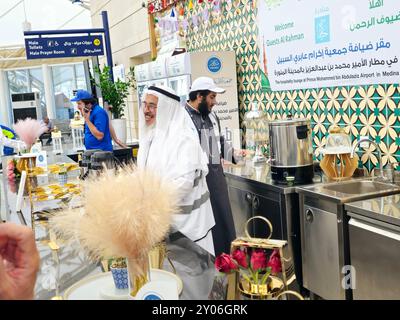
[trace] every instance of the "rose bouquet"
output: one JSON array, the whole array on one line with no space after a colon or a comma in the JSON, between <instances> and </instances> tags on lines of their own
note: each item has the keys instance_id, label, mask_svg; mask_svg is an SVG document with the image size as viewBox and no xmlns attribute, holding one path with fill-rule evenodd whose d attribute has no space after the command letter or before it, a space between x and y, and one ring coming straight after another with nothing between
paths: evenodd
<instances>
[{"instance_id":1,"label":"rose bouquet","mask_svg":"<svg viewBox=\"0 0 400 320\"><path fill-rule=\"evenodd\" d=\"M276 275L282 271L279 251L275 250L268 256L266 250L253 248L240 248L233 251L231 255L226 254L224 253L217 257L215 261L215 266L218 271L225 274L229 274L236 271L238 272L242 278L250 284L261 285L261 286L266 285L271 275Z\"/></svg>"},{"instance_id":2,"label":"rose bouquet","mask_svg":"<svg viewBox=\"0 0 400 320\"><path fill-rule=\"evenodd\" d=\"M17 183L17 178L18 180L21 176L20 172L16 169L17 162L14 158L7 163L7 171L6 169L7 178L9 186L11 192L16 193L17 189L16 185Z\"/></svg>"}]
</instances>

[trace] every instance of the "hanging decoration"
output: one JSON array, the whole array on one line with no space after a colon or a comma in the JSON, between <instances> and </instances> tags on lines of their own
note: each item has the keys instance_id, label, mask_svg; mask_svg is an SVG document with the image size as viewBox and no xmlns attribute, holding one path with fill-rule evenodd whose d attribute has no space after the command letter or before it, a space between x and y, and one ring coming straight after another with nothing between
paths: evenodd
<instances>
[{"instance_id":1,"label":"hanging decoration","mask_svg":"<svg viewBox=\"0 0 400 320\"><path fill-rule=\"evenodd\" d=\"M205 25L207 26L209 21L209 12L207 8L203 10L202 14L202 18Z\"/></svg>"},{"instance_id":2,"label":"hanging decoration","mask_svg":"<svg viewBox=\"0 0 400 320\"><path fill-rule=\"evenodd\" d=\"M220 0L215 0L213 3L213 10L219 12L220 14L221 8Z\"/></svg>"},{"instance_id":3,"label":"hanging decoration","mask_svg":"<svg viewBox=\"0 0 400 320\"><path fill-rule=\"evenodd\" d=\"M163 8L162 1L158 0L156 1L155 10L155 11L159 11L163 10Z\"/></svg>"},{"instance_id":4,"label":"hanging decoration","mask_svg":"<svg viewBox=\"0 0 400 320\"><path fill-rule=\"evenodd\" d=\"M180 2L182 2L182 0L148 0L147 9L148 7L148 12L149 14L153 14L158 12L163 11L170 7L170 6L175 5Z\"/></svg>"},{"instance_id":5,"label":"hanging decoration","mask_svg":"<svg viewBox=\"0 0 400 320\"><path fill-rule=\"evenodd\" d=\"M214 23L219 23L221 19L221 9L220 0L214 0L211 14L213 19Z\"/></svg>"},{"instance_id":6,"label":"hanging decoration","mask_svg":"<svg viewBox=\"0 0 400 320\"><path fill-rule=\"evenodd\" d=\"M160 30L160 34L162 35L164 34L165 24L165 20L162 18L160 18L159 21L158 26Z\"/></svg>"},{"instance_id":7,"label":"hanging decoration","mask_svg":"<svg viewBox=\"0 0 400 320\"><path fill-rule=\"evenodd\" d=\"M189 25L188 21L187 19L183 19L182 22L182 27L185 33L186 32L187 32Z\"/></svg>"},{"instance_id":8,"label":"hanging decoration","mask_svg":"<svg viewBox=\"0 0 400 320\"><path fill-rule=\"evenodd\" d=\"M183 5L182 5L179 11L179 13L180 17L184 17L185 12L184 7Z\"/></svg>"},{"instance_id":9,"label":"hanging decoration","mask_svg":"<svg viewBox=\"0 0 400 320\"><path fill-rule=\"evenodd\" d=\"M147 8L149 14L154 14L158 12L163 11L173 6L175 7L173 14L178 14L178 16L185 16L185 1L179 0L148 0ZM212 11L210 12L217 11L221 14L222 8L222 2L225 4L225 8L229 11L232 7L234 2L234 7L239 7L242 0L197 0L197 3L201 5L205 2L211 5L212 9L210 8L208 9ZM193 11L194 7L193 0L189 0L187 3L188 10ZM257 0L248 0L248 2L252 7L256 8ZM218 10L215 9L218 7Z\"/></svg>"},{"instance_id":10,"label":"hanging decoration","mask_svg":"<svg viewBox=\"0 0 400 320\"><path fill-rule=\"evenodd\" d=\"M198 25L198 16L197 15L193 15L192 18L192 23L194 27L197 27Z\"/></svg>"},{"instance_id":11,"label":"hanging decoration","mask_svg":"<svg viewBox=\"0 0 400 320\"><path fill-rule=\"evenodd\" d=\"M148 6L148 12L149 14L153 14L155 10L155 6L154 3L150 3Z\"/></svg>"},{"instance_id":12,"label":"hanging decoration","mask_svg":"<svg viewBox=\"0 0 400 320\"><path fill-rule=\"evenodd\" d=\"M193 31L196 32L198 31L198 17L197 15L193 15L192 17Z\"/></svg>"},{"instance_id":13,"label":"hanging decoration","mask_svg":"<svg viewBox=\"0 0 400 320\"><path fill-rule=\"evenodd\" d=\"M171 11L170 18L173 26L171 31L174 33L179 31L179 23L178 18L176 14L175 8L172 8Z\"/></svg>"},{"instance_id":14,"label":"hanging decoration","mask_svg":"<svg viewBox=\"0 0 400 320\"><path fill-rule=\"evenodd\" d=\"M241 14L241 12L240 5L242 0L233 0L234 2L234 6L236 9L236 14L239 14L237 15Z\"/></svg>"},{"instance_id":15,"label":"hanging decoration","mask_svg":"<svg viewBox=\"0 0 400 320\"><path fill-rule=\"evenodd\" d=\"M186 1L178 0L148 0L148 5L147 7L149 14L152 14L159 19L154 21L157 35L162 36L168 35L172 33L176 33L181 37L186 37L187 33L190 28L192 32L197 32L201 26L201 28L207 28L211 24L219 24L223 17L222 11L226 9L228 11L234 8L236 14L240 14L241 11L236 3L240 4L242 0L190 0ZM251 6L258 1L255 0L246 0Z\"/></svg>"}]
</instances>

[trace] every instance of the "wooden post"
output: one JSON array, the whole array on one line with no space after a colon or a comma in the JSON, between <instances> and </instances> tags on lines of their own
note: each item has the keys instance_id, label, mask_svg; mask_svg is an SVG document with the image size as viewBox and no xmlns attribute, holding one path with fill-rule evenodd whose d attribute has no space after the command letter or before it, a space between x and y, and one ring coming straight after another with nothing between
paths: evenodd
<instances>
[{"instance_id":1,"label":"wooden post","mask_svg":"<svg viewBox=\"0 0 400 320\"><path fill-rule=\"evenodd\" d=\"M237 288L238 274L237 272L233 272L233 273L227 276L228 277L227 296L227 300L239 300L239 296Z\"/></svg>"},{"instance_id":2,"label":"wooden post","mask_svg":"<svg viewBox=\"0 0 400 320\"><path fill-rule=\"evenodd\" d=\"M148 14L148 18L149 32L150 40L151 58L152 60L156 59L157 55L157 50L156 39L155 30L154 15L152 14Z\"/></svg>"}]
</instances>

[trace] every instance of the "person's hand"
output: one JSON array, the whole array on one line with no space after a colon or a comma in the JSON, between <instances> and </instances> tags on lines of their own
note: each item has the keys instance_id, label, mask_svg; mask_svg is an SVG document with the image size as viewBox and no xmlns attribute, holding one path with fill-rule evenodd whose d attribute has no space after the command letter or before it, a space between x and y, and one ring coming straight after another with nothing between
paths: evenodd
<instances>
[{"instance_id":1,"label":"person's hand","mask_svg":"<svg viewBox=\"0 0 400 320\"><path fill-rule=\"evenodd\" d=\"M248 155L248 150L242 149L235 150L237 149L235 149L234 153L235 157L246 157L247 153Z\"/></svg>"},{"instance_id":2,"label":"person's hand","mask_svg":"<svg viewBox=\"0 0 400 320\"><path fill-rule=\"evenodd\" d=\"M86 113L84 108L83 112L83 116L85 121L86 122L90 121L91 110L90 110L87 112Z\"/></svg>"},{"instance_id":3,"label":"person's hand","mask_svg":"<svg viewBox=\"0 0 400 320\"><path fill-rule=\"evenodd\" d=\"M123 143L118 139L115 141L121 148L128 149L128 146Z\"/></svg>"},{"instance_id":4,"label":"person's hand","mask_svg":"<svg viewBox=\"0 0 400 320\"><path fill-rule=\"evenodd\" d=\"M34 298L34 289L40 260L38 251L37 250L33 233L31 229L25 226L21 226L10 223L0 224L0 300L25 300Z\"/></svg>"}]
</instances>

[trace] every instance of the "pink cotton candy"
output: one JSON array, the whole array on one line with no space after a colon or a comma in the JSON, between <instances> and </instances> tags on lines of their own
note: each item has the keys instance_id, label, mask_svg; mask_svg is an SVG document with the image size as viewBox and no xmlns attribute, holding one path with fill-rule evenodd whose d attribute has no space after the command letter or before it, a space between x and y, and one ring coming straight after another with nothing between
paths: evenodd
<instances>
[{"instance_id":1,"label":"pink cotton candy","mask_svg":"<svg viewBox=\"0 0 400 320\"><path fill-rule=\"evenodd\" d=\"M26 144L28 149L36 142L37 138L45 132L47 131L47 128L45 124L40 122L37 120L29 118L28 118L24 120L20 120L14 125L14 129L17 134L22 141Z\"/></svg>"}]
</instances>

